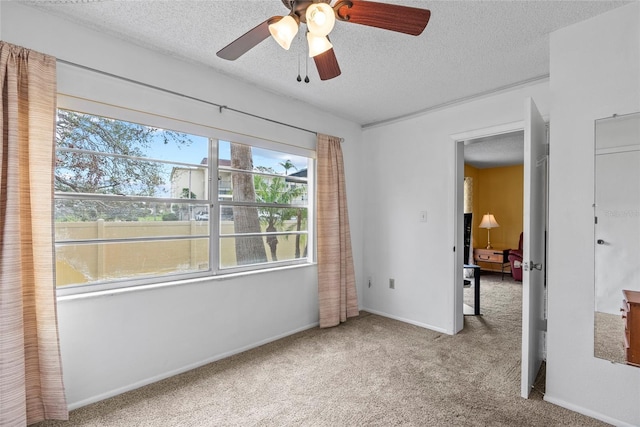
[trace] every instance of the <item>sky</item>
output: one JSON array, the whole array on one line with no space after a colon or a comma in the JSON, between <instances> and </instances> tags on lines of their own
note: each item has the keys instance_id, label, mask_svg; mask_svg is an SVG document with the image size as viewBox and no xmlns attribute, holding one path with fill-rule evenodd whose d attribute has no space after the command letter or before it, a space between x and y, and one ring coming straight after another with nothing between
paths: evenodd
<instances>
[{"instance_id":1,"label":"sky","mask_svg":"<svg viewBox=\"0 0 640 427\"><path fill-rule=\"evenodd\" d=\"M159 134L153 141L147 152L148 157L161 160L198 165L208 156L208 150L209 138L195 135L188 135L189 144L178 144L174 140L166 144ZM285 170L281 164L289 160L296 166L289 170L289 174L307 168L307 158L286 153L252 147L254 169L261 166L274 169L275 173L285 174ZM158 195L169 195L171 191L170 178L174 165L168 162L164 168L165 177L164 184L157 187ZM219 140L219 159L230 159L230 152L231 142Z\"/></svg>"},{"instance_id":2,"label":"sky","mask_svg":"<svg viewBox=\"0 0 640 427\"><path fill-rule=\"evenodd\" d=\"M157 159L196 164L200 164L203 158L208 157L208 138L194 135L188 135L191 143L187 146L174 143L164 144L163 140L159 137L154 140L154 144L149 150L148 155L153 158ZM277 173L285 173L284 169L280 164L289 160L296 166L288 172L293 173L298 170L307 168L307 159L303 157L281 152L253 147L252 151L253 155L254 167L262 166L271 168ZM219 143L219 155L221 159L230 159L230 142L221 140Z\"/></svg>"}]
</instances>

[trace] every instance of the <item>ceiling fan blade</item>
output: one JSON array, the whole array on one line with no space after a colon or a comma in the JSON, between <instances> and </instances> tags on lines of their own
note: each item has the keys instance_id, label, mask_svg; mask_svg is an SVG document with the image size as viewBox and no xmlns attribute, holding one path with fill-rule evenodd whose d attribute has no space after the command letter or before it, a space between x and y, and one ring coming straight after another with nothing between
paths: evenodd
<instances>
[{"instance_id":1,"label":"ceiling fan blade","mask_svg":"<svg viewBox=\"0 0 640 427\"><path fill-rule=\"evenodd\" d=\"M223 59L231 60L235 60L270 36L269 27L270 24L277 22L283 17L279 16L275 16L268 19L244 34L217 52L217 56Z\"/></svg>"},{"instance_id":2,"label":"ceiling fan blade","mask_svg":"<svg viewBox=\"0 0 640 427\"><path fill-rule=\"evenodd\" d=\"M430 18L430 10L398 5L370 1L354 0L347 0L343 1L339 1L334 7L338 19L349 22L403 33L416 36L421 34L425 28Z\"/></svg>"},{"instance_id":3,"label":"ceiling fan blade","mask_svg":"<svg viewBox=\"0 0 640 427\"><path fill-rule=\"evenodd\" d=\"M341 73L333 47L327 51L314 57L313 57L321 80L328 80L336 77L340 75Z\"/></svg>"}]
</instances>

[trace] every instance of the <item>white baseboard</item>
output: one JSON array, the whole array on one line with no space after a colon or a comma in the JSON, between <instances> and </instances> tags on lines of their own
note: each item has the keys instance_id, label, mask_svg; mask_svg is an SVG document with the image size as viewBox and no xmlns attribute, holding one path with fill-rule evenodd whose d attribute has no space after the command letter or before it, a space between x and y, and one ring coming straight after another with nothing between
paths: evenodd
<instances>
[{"instance_id":1,"label":"white baseboard","mask_svg":"<svg viewBox=\"0 0 640 427\"><path fill-rule=\"evenodd\" d=\"M450 335L453 335L453 333L442 328L409 319L404 318L380 311L367 308L362 308L361 310L385 317L400 321L417 326L428 329L438 332Z\"/></svg>"},{"instance_id":2,"label":"white baseboard","mask_svg":"<svg viewBox=\"0 0 640 427\"><path fill-rule=\"evenodd\" d=\"M636 424L630 424L583 407L572 404L560 399L555 398L551 396L545 395L544 400L548 402L565 408L570 410L590 417L604 422L618 427L634 427Z\"/></svg>"},{"instance_id":3,"label":"white baseboard","mask_svg":"<svg viewBox=\"0 0 640 427\"><path fill-rule=\"evenodd\" d=\"M136 389L159 381L191 370L208 364L246 351L286 337L302 331L316 327L320 324L316 322L260 341L259 341L246 346L213 356L209 358L176 369L130 384L76 402L68 403L68 409L73 410Z\"/></svg>"}]
</instances>

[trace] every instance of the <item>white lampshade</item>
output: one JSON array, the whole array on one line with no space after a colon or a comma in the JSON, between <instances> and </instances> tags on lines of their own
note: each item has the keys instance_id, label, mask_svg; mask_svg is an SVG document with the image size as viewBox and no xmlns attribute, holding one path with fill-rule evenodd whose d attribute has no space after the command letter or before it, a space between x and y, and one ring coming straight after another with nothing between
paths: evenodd
<instances>
[{"instance_id":1,"label":"white lampshade","mask_svg":"<svg viewBox=\"0 0 640 427\"><path fill-rule=\"evenodd\" d=\"M284 48L285 50L289 50L290 46L298 31L298 23L290 14L277 22L269 25L269 31L278 44Z\"/></svg>"},{"instance_id":2,"label":"white lampshade","mask_svg":"<svg viewBox=\"0 0 640 427\"><path fill-rule=\"evenodd\" d=\"M483 228L487 229L498 228L499 226L493 214L488 213L484 215L479 226L479 228Z\"/></svg>"},{"instance_id":3,"label":"white lampshade","mask_svg":"<svg viewBox=\"0 0 640 427\"><path fill-rule=\"evenodd\" d=\"M309 57L314 57L318 55L327 51L333 47L326 36L316 36L309 32L308 31L307 36L309 51Z\"/></svg>"},{"instance_id":4,"label":"white lampshade","mask_svg":"<svg viewBox=\"0 0 640 427\"><path fill-rule=\"evenodd\" d=\"M326 3L314 3L307 8L306 13L306 22L309 32L313 33L316 36L327 36L333 28L335 23L335 14L332 8Z\"/></svg>"},{"instance_id":5,"label":"white lampshade","mask_svg":"<svg viewBox=\"0 0 640 427\"><path fill-rule=\"evenodd\" d=\"M483 216L480 225L479 223L479 228L483 228L487 229L487 244L486 249L492 249L490 238L490 229L500 227L495 218L493 214L488 213Z\"/></svg>"}]
</instances>

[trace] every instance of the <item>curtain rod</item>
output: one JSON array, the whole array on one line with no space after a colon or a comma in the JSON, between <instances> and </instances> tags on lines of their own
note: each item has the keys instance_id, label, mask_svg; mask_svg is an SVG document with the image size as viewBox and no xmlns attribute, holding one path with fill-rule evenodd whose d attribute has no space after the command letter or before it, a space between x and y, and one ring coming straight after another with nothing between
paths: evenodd
<instances>
[{"instance_id":1,"label":"curtain rod","mask_svg":"<svg viewBox=\"0 0 640 427\"><path fill-rule=\"evenodd\" d=\"M57 62L83 69L110 77L119 79L131 83L143 86L152 89L164 92L169 94L179 96L191 100L217 107L221 114L223 110L227 110L276 124L288 127L317 135L318 132L261 116L213 102L191 96L153 85L103 71L83 65L60 59L57 59Z\"/></svg>"}]
</instances>

